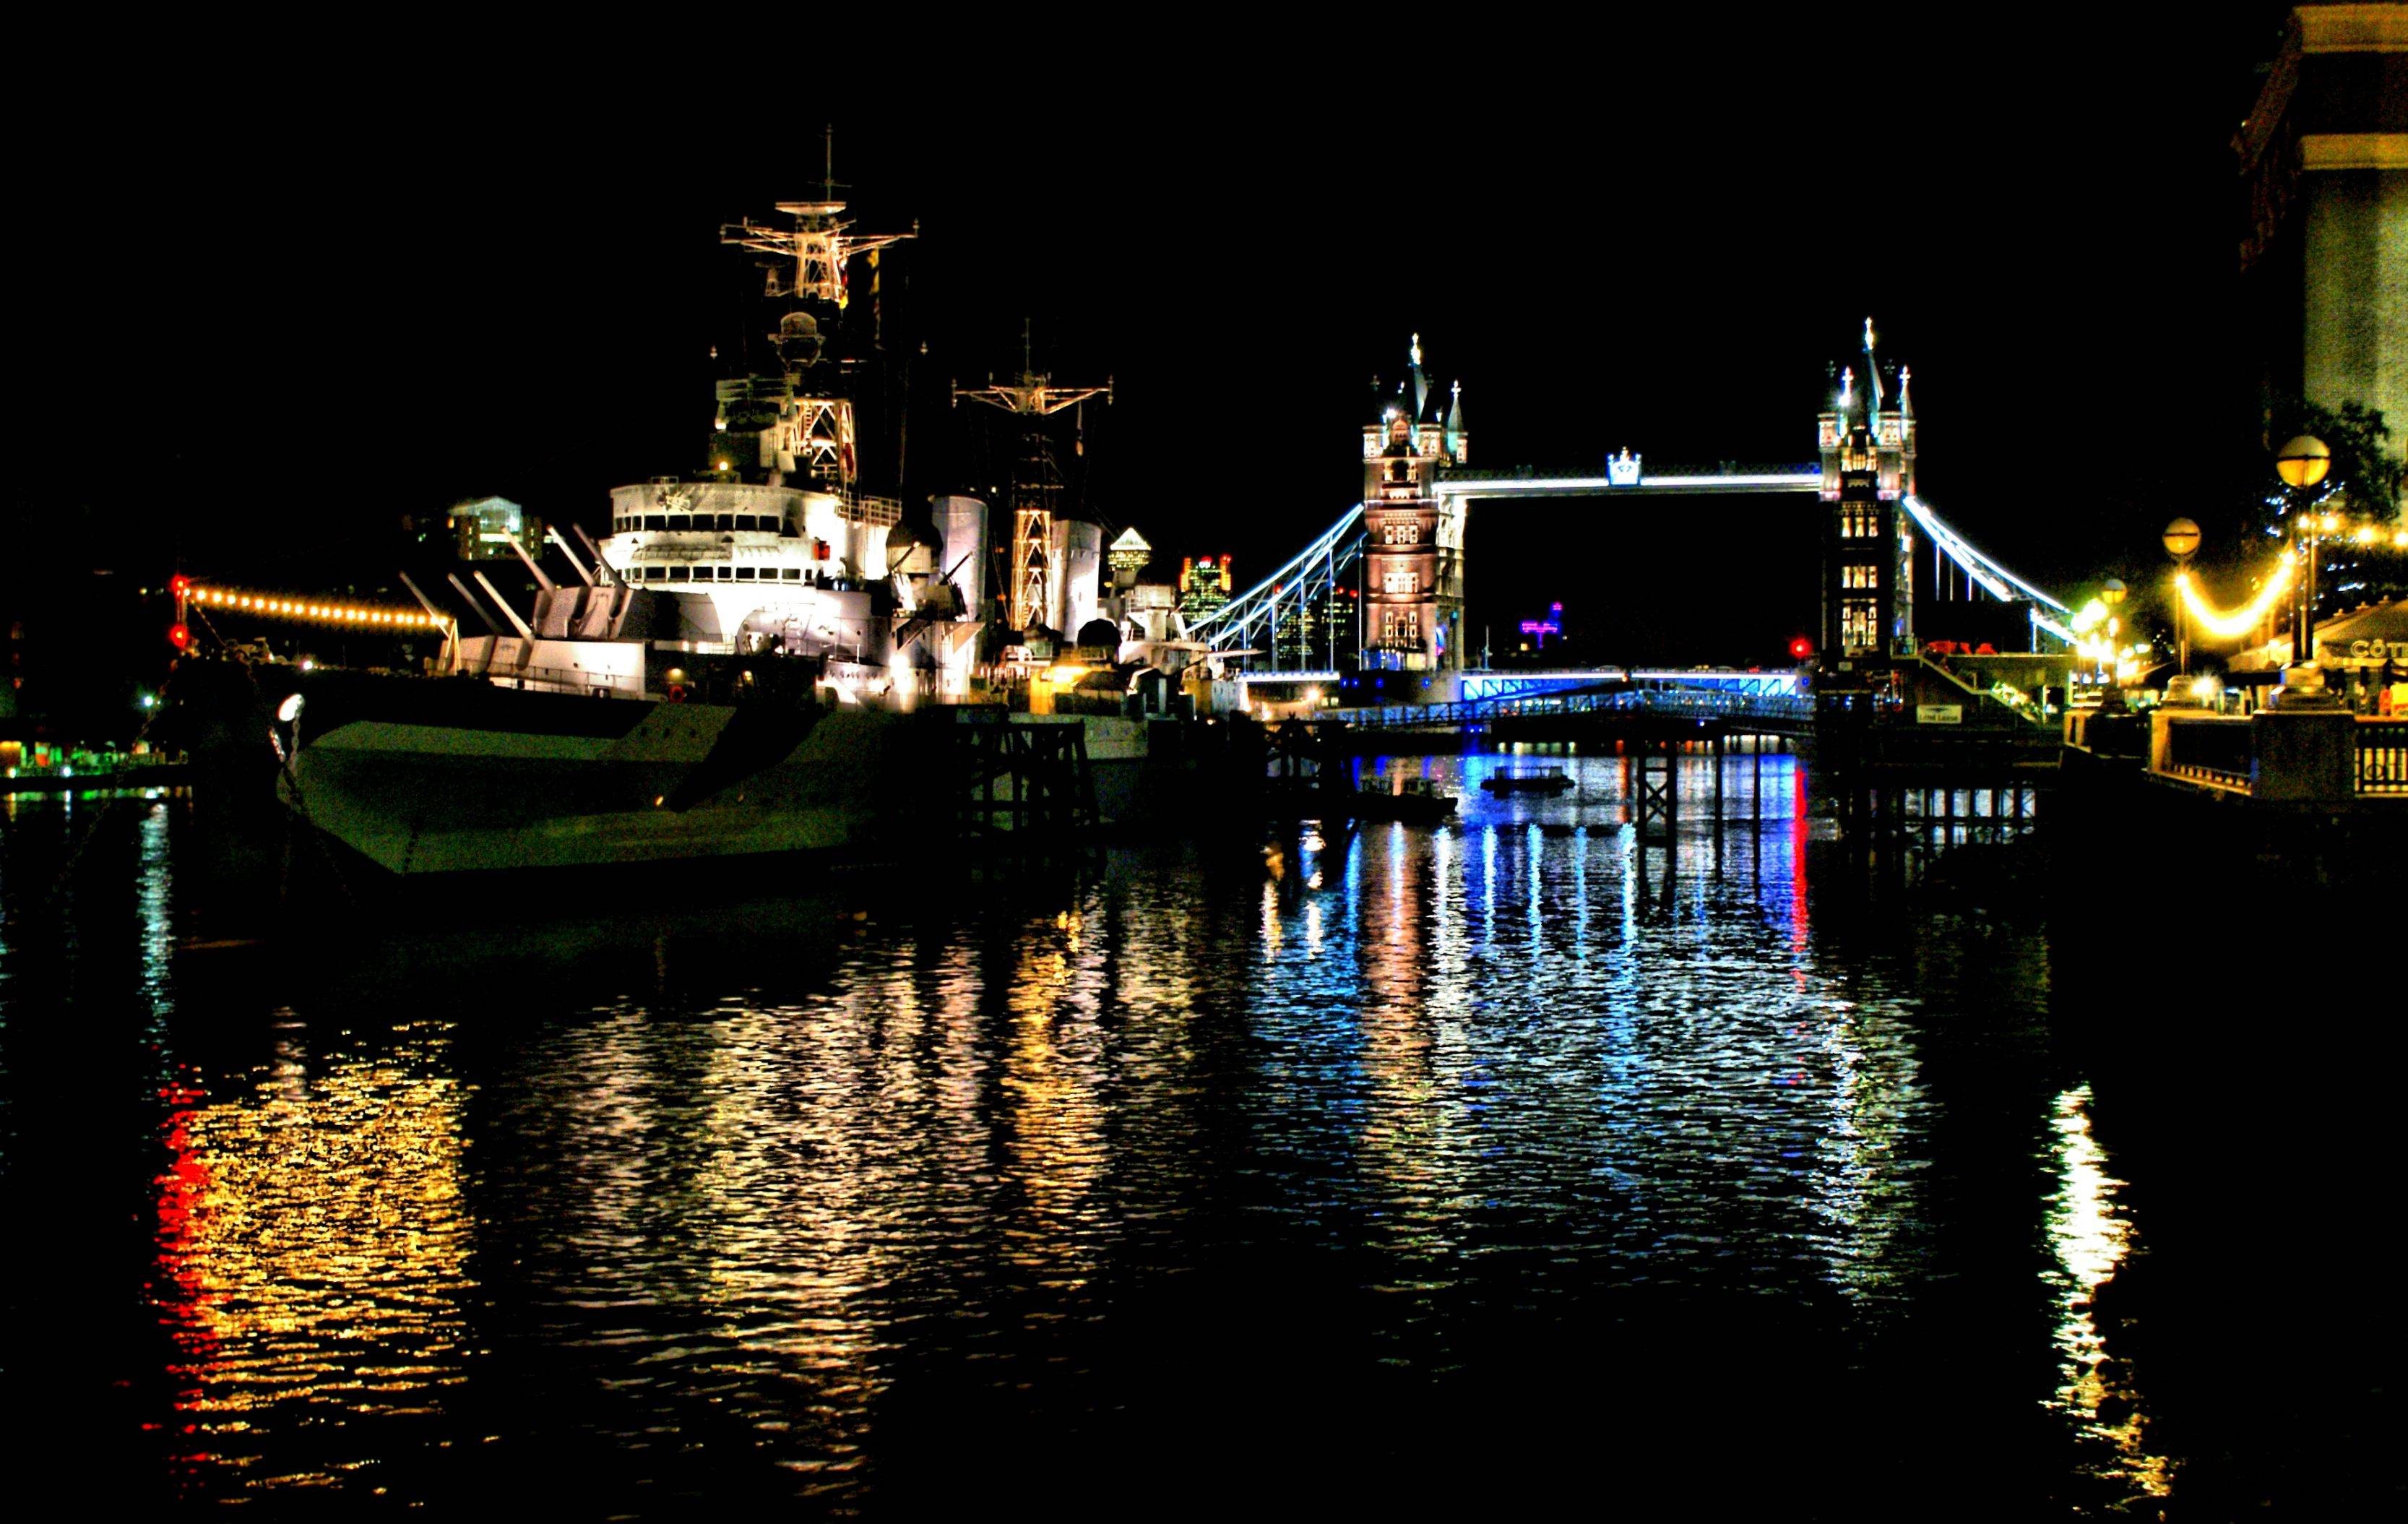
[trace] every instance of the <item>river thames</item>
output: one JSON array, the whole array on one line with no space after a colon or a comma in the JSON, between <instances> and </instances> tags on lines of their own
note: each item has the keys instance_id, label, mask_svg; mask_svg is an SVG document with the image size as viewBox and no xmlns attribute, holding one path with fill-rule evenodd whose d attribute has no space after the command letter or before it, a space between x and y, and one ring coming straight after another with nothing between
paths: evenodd
<instances>
[{"instance_id":1,"label":"river thames","mask_svg":"<svg viewBox=\"0 0 2408 1524\"><path fill-rule=\"evenodd\" d=\"M1634 843L1612 759L1574 759L1575 796L1498 801L1475 787L1494 756L1390 763L1464 792L1456 824L1266 837L1234 822L1192 842L1115 848L1082 871L813 873L785 900L665 902L634 875L602 885L322 914L307 935L232 936L202 888L184 800L18 803L0 867L0 1163L13 1204L7 1368L16 1482L89 1502L244 1502L251 1514L510 1506L577 1517L675 1517L756 1507L833 1514L1565 1510L1800 1517L2325 1517L2396 1506L2400 1315L2380 1225L2396 1212L2397 957L2334 926L2293 939L2279 907L2229 885L2169 884L2110 848L1903 884L1866 875L1807 807L1803 768L1768 757L1756 821L1687 821L1675 856Z\"/></svg>"}]
</instances>

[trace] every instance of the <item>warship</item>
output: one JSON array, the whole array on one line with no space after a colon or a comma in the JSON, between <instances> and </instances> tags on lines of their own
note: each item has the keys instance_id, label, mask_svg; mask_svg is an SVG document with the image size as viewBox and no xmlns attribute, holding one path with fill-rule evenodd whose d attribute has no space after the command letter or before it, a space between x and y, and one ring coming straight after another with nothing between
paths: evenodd
<instances>
[{"instance_id":1,"label":"warship","mask_svg":"<svg viewBox=\"0 0 2408 1524\"><path fill-rule=\"evenodd\" d=\"M857 235L831 181L820 200L779 203L780 225L745 222L722 229L722 241L765 257L769 357L720 379L705 468L612 489L607 534L548 532L541 556L509 539L536 586L531 608L520 609L480 572L452 577L447 601L403 579L445 643L425 676L332 670L285 671L269 696L280 798L309 827L402 879L521 870L588 870L683 860L729 865L815 853L901 856L959 833L967 812L982 828L1052 827L1067 818L1109 819L1127 801L1145 755L1148 721L1131 710L1117 637L1062 704L1028 693L1032 630L1051 616L1073 630L1094 613L1096 529L1015 501L1008 631L988 631L986 503L968 496L932 499L932 528L906 525L899 500L862 490L854 390L869 366L844 349L856 280L873 291L878 252L914 234ZM1108 388L1064 389L1029 373L982 397L1033 418ZM1048 808L1023 808L1029 780L1012 774L997 805L995 756L1058 759L1065 776L1038 789ZM1068 789L1079 809L1052 809Z\"/></svg>"}]
</instances>

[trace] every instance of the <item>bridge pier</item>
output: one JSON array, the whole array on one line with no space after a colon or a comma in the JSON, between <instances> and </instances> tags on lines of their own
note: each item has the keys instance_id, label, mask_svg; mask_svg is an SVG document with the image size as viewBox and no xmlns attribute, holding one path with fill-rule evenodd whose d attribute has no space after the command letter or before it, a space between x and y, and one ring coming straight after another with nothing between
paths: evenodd
<instances>
[{"instance_id":1,"label":"bridge pier","mask_svg":"<svg viewBox=\"0 0 2408 1524\"><path fill-rule=\"evenodd\" d=\"M1670 848L1675 843L1679 815L1678 743L1649 737L1637 741L1637 822L1639 837L1643 845L1653 835L1660 837Z\"/></svg>"}]
</instances>

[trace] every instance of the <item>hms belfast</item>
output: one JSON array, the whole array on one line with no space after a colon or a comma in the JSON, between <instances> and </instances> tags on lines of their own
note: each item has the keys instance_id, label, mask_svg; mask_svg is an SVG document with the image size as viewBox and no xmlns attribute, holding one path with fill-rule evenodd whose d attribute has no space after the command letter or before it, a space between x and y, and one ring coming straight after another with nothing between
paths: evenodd
<instances>
[{"instance_id":1,"label":"hms belfast","mask_svg":"<svg viewBox=\"0 0 2408 1524\"><path fill-rule=\"evenodd\" d=\"M987 826L1063 818L1018 807L993 807L996 782L976 758L1037 752L1060 759L1063 773L1040 791L1059 797L1070 777L1088 814L1108 817L1127 796L1144 752L1146 723L1114 713L1014 715L980 690L982 647L1003 638L986 630L987 505L970 497L936 498L934 530L905 525L899 501L862 490L853 391L875 356L845 352L853 281L875 282L877 252L913 235L855 235L831 183L821 200L779 204L780 227L746 222L722 230L722 241L766 258L771 362L719 381L705 469L613 489L607 535L552 536L541 560L512 542L537 589L523 612L480 574L450 587L485 633L460 635L454 614L409 582L429 616L454 631L427 678L323 670L293 674L276 712L280 798L308 827L401 878L697 860L729 867L796 854L902 855L961 827L963 788L985 786ZM992 745L997 731L1034 728L1041 744Z\"/></svg>"}]
</instances>

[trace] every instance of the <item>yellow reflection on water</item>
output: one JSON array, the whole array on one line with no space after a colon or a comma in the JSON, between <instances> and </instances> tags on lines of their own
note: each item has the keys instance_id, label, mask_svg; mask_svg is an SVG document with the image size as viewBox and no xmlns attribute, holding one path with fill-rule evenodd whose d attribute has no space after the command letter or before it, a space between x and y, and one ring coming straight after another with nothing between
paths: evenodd
<instances>
[{"instance_id":1,"label":"yellow reflection on water","mask_svg":"<svg viewBox=\"0 0 2408 1524\"><path fill-rule=\"evenodd\" d=\"M1035 936L1024 942L1009 999L1012 1032L1001 1083L1014 1099L1009 1152L1030 1201L1040 1215L1058 1217L1074 1214L1102 1172L1106 1157L1097 1089L1101 1077L1092 1022L1073 992L1074 974L1083 961L1073 921L1058 943Z\"/></svg>"},{"instance_id":2,"label":"yellow reflection on water","mask_svg":"<svg viewBox=\"0 0 2408 1524\"><path fill-rule=\"evenodd\" d=\"M1429 1261L1454 1249L1461 1232L1461 1214L1471 1205L1465 1172L1460 1100L1447 1088L1446 1075L1461 1072L1461 1018L1472 998L1459 987L1449 997L1435 994L1432 985L1450 977L1443 950L1434 958L1423 929L1435 918L1429 901L1445 899L1446 889L1408 857L1405 827L1390 826L1378 852L1366 854L1373 884L1351 928L1358 938L1360 1060L1368 1088L1359 1138L1363 1171L1382 1201L1381 1231L1395 1253L1413 1261Z\"/></svg>"},{"instance_id":3,"label":"yellow reflection on water","mask_svg":"<svg viewBox=\"0 0 2408 1524\"><path fill-rule=\"evenodd\" d=\"M2117 1458L2101 1474L2132 1486L2142 1495L2162 1499L2170 1492L2172 1467L2167 1458L2148 1450L2137 1388L2116 1375L2093 1315L2093 1293L2113 1277L2130 1251L2133 1229L2114 1199L2126 1183L2108 1174L2086 1113L2093 1095L2087 1083L2057 1096L2053 1124L2059 1188L2051 1196L2045 1229L2057 1264L2043 1274L2057 1295L2057 1316L2054 1335L2059 1364L2059 1385L2047 1405L2066 1415L2082 1436L2110 1445Z\"/></svg>"},{"instance_id":4,"label":"yellow reflection on water","mask_svg":"<svg viewBox=\"0 0 2408 1524\"><path fill-rule=\"evenodd\" d=\"M169 1168L158 1180L156 1276L150 1290L176 1347L177 1428L193 1437L187 1462L247 1466L253 1458L231 1453L265 1410L280 1410L279 1428L358 1415L404 1415L435 1412L441 1388L460 1382L472 1222L462 1202L462 1088L452 1077L424 1071L444 1039L428 1036L390 1057L351 1059L313 1069L290 1049L243 1092L215 1100L189 1085L167 1090ZM323 1474L251 1477L252 1486L323 1482Z\"/></svg>"}]
</instances>

